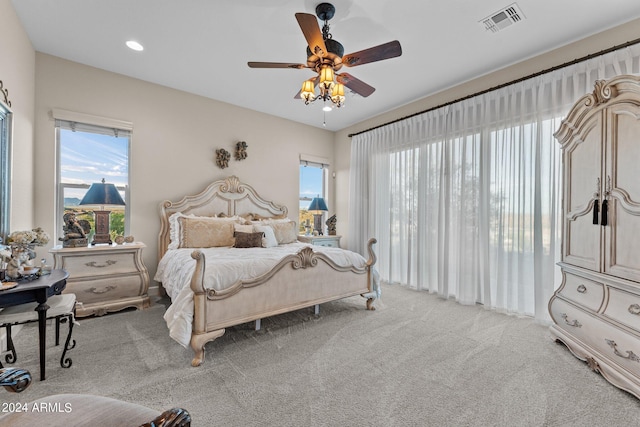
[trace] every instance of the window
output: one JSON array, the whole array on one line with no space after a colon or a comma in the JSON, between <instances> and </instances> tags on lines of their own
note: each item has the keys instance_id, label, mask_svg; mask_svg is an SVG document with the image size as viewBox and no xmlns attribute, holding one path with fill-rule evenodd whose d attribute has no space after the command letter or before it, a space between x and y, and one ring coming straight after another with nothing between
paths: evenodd
<instances>
[{"instance_id":1,"label":"window","mask_svg":"<svg viewBox=\"0 0 640 427\"><path fill-rule=\"evenodd\" d=\"M328 163L309 160L302 160L305 158L301 156L300 171L300 188L299 211L299 233L305 234L305 226L308 225L313 229L313 215L308 212L308 208L313 198L318 197L326 198L326 184Z\"/></svg>"},{"instance_id":2,"label":"window","mask_svg":"<svg viewBox=\"0 0 640 427\"><path fill-rule=\"evenodd\" d=\"M0 236L3 240L9 234L10 224L10 193L11 171L10 167L11 151L11 112L0 100Z\"/></svg>"},{"instance_id":3,"label":"window","mask_svg":"<svg viewBox=\"0 0 640 427\"><path fill-rule=\"evenodd\" d=\"M110 232L112 240L117 236L129 234L129 208L130 204L129 177L130 130L113 127L107 127L61 119L56 119L56 137L58 154L57 201L57 238L63 235L63 215L68 212L76 213L77 218L88 220L92 228L89 238L91 240L95 231L94 219L92 210L85 209L79 204L92 183L98 183L104 180L115 185L126 204L122 206L110 206L105 209L110 210Z\"/></svg>"}]
</instances>

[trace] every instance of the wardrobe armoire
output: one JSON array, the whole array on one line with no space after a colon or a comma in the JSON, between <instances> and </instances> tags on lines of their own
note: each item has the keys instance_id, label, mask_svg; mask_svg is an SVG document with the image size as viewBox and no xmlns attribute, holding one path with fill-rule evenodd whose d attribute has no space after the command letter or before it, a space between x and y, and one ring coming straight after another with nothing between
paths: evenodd
<instances>
[{"instance_id":1,"label":"wardrobe armoire","mask_svg":"<svg viewBox=\"0 0 640 427\"><path fill-rule=\"evenodd\" d=\"M562 341L576 357L586 361L590 368L602 374L608 381L640 398L640 76L622 75L606 81L596 81L594 92L584 96L577 101L555 135L561 145L563 164L563 216L561 272L562 283L549 302L549 310L554 323L550 328L553 339Z\"/></svg>"}]
</instances>

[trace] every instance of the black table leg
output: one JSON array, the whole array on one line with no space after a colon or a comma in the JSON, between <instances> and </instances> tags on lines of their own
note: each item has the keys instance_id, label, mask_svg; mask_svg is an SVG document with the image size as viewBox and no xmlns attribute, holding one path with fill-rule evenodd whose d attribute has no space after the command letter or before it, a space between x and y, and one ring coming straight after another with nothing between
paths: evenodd
<instances>
[{"instance_id":1,"label":"black table leg","mask_svg":"<svg viewBox=\"0 0 640 427\"><path fill-rule=\"evenodd\" d=\"M49 307L46 303L41 303L35 308L38 313L39 331L39 341L40 363L40 380L43 381L45 380L46 341L46 313Z\"/></svg>"}]
</instances>

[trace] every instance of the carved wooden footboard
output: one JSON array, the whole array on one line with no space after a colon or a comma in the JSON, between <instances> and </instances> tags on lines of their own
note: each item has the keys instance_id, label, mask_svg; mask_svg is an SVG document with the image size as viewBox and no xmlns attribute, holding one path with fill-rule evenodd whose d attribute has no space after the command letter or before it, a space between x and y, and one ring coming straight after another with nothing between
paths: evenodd
<instances>
[{"instance_id":1,"label":"carved wooden footboard","mask_svg":"<svg viewBox=\"0 0 640 427\"><path fill-rule=\"evenodd\" d=\"M196 250L191 254L196 261L196 267L191 282L191 288L194 293L194 315L191 345L195 355L191 366L199 366L204 359L204 350L205 344L223 335L227 327L323 303L356 295L361 295L367 299L366 308L373 311L373 302L378 295L373 282L372 268L377 260L373 249L376 239L371 238L368 243L369 258L364 268L339 266L324 254L315 252L311 247L305 247L297 253L283 258L273 269L259 277L248 281L240 281L223 291L205 289L203 285L206 267L206 259L201 251Z\"/></svg>"}]
</instances>

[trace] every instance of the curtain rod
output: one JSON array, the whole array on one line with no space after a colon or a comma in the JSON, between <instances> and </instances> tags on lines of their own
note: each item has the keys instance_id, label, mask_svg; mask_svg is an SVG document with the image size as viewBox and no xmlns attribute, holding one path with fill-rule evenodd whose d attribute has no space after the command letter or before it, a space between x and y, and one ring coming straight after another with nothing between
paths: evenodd
<instances>
[{"instance_id":1,"label":"curtain rod","mask_svg":"<svg viewBox=\"0 0 640 427\"><path fill-rule=\"evenodd\" d=\"M447 102L397 119L354 133L348 134L348 138L364 133L419 115L463 101L514 84L569 66L618 50L626 47L640 43L640 38L617 45L596 53L591 54L557 65L505 83Z\"/></svg>"}]
</instances>

